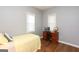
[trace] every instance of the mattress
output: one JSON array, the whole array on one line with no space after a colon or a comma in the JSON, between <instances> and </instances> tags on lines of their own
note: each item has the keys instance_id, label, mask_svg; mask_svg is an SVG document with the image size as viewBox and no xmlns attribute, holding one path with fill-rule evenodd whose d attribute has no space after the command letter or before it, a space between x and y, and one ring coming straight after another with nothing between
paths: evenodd
<instances>
[{"instance_id":1,"label":"mattress","mask_svg":"<svg viewBox=\"0 0 79 59\"><path fill-rule=\"evenodd\" d=\"M38 50L38 48L39 50L41 46L40 37L38 35L32 34L23 34L25 35L21 35L15 36L13 37L13 41L16 53L17 52L33 52Z\"/></svg>"}]
</instances>

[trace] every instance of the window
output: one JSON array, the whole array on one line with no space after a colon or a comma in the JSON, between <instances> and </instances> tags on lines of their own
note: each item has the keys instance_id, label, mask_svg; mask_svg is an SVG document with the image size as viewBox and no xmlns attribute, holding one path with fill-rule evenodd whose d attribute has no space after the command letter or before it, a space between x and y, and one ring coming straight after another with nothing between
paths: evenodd
<instances>
[{"instance_id":1,"label":"window","mask_svg":"<svg viewBox=\"0 0 79 59\"><path fill-rule=\"evenodd\" d=\"M53 30L56 25L56 14L49 14L48 17L48 27L50 27L50 30L53 31Z\"/></svg>"},{"instance_id":2,"label":"window","mask_svg":"<svg viewBox=\"0 0 79 59\"><path fill-rule=\"evenodd\" d=\"M26 18L26 32L35 32L35 14L31 13L27 13Z\"/></svg>"}]
</instances>

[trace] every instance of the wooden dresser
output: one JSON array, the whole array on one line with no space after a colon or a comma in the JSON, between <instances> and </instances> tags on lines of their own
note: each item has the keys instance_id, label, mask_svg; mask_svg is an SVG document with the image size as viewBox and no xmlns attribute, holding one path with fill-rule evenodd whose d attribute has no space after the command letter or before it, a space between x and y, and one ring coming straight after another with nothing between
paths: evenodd
<instances>
[{"instance_id":1,"label":"wooden dresser","mask_svg":"<svg viewBox=\"0 0 79 59\"><path fill-rule=\"evenodd\" d=\"M59 33L55 31L55 32L50 32L50 34L48 34L49 33L48 31L43 31L43 38L44 40L51 40L54 43L58 44L58 40L59 40ZM51 39L48 39L48 36L50 36L49 38ZM51 35L51 36L50 35Z\"/></svg>"},{"instance_id":2,"label":"wooden dresser","mask_svg":"<svg viewBox=\"0 0 79 59\"><path fill-rule=\"evenodd\" d=\"M59 37L59 32L51 32L51 39L53 43L58 43Z\"/></svg>"}]
</instances>

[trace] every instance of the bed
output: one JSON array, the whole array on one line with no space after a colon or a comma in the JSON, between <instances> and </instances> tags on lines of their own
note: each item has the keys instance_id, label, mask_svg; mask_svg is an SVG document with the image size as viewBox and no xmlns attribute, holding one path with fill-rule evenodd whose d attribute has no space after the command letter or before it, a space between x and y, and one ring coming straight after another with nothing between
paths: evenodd
<instances>
[{"instance_id":1,"label":"bed","mask_svg":"<svg viewBox=\"0 0 79 59\"><path fill-rule=\"evenodd\" d=\"M32 34L22 34L24 35L13 36L13 40L10 42L5 43L1 45L0 46L1 51L2 49L7 50L9 51L7 52L35 52L41 48L41 46L40 37L38 35Z\"/></svg>"}]
</instances>

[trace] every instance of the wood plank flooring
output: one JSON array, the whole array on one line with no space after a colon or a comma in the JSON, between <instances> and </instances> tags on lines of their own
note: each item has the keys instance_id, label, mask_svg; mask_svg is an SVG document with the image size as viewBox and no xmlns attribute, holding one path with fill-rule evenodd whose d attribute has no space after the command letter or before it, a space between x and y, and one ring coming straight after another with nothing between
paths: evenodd
<instances>
[{"instance_id":1,"label":"wood plank flooring","mask_svg":"<svg viewBox=\"0 0 79 59\"><path fill-rule=\"evenodd\" d=\"M61 43L57 44L51 42L41 39L41 49L37 51L40 52L79 52L79 48L77 48L64 44Z\"/></svg>"}]
</instances>

